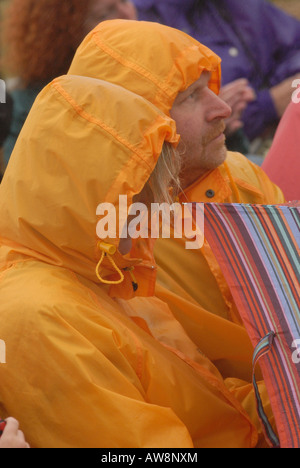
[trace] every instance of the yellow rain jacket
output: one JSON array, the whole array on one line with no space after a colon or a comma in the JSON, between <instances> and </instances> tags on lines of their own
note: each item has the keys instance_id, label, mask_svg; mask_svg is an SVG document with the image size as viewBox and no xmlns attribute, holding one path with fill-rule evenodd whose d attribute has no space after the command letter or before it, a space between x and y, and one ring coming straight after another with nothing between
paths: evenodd
<instances>
[{"instance_id":1,"label":"yellow rain jacket","mask_svg":"<svg viewBox=\"0 0 300 468\"><path fill-rule=\"evenodd\" d=\"M229 289L218 264L207 242L198 250L185 250L185 239L172 239L157 240L155 247L155 255L159 268L156 295L167 302L176 316L181 322L191 337L203 350L221 371L224 377L235 376L250 381L252 370L252 347L248 345L248 340L238 312ZM189 187L180 197L181 202L199 202L271 204L284 203L284 197L280 189L272 183L263 171L240 154L228 152L226 162ZM186 302L194 305L189 308L186 307Z\"/></svg>"},{"instance_id":2,"label":"yellow rain jacket","mask_svg":"<svg viewBox=\"0 0 300 468\"><path fill-rule=\"evenodd\" d=\"M0 338L6 345L6 362L0 364L0 417L14 416L20 421L20 425L32 447L179 447L254 447L258 440L258 433L247 413L228 390L218 371L191 340L165 303L153 296L155 280L155 265L150 241L148 247L137 240L129 255L122 256L116 248L119 242L118 238L105 239L105 244L96 237L97 208L100 203L111 203L119 213L118 194L127 195L129 205L134 194L140 192L155 165L164 140L177 144L177 139L174 122L142 98L116 86L91 78L68 76L56 79L41 92L34 105L18 140L0 188ZM132 284L131 267L139 287L135 292ZM120 271L124 277L120 284L109 284L120 279Z\"/></svg>"},{"instance_id":3,"label":"yellow rain jacket","mask_svg":"<svg viewBox=\"0 0 300 468\"><path fill-rule=\"evenodd\" d=\"M168 115L178 93L183 91L199 78L203 70L211 71L210 90L219 93L221 77L220 59L210 50L183 32L155 23L115 20L101 23L88 35L78 49L68 73L103 79L122 86L146 98ZM208 243L199 251L184 249L185 239L165 239L156 241L155 254L158 265L158 279L155 294L166 302L189 336L216 366L225 378L230 377L226 383L247 409L254 421L257 415L251 386L245 387L245 382L252 382L252 357L253 349L248 336L241 322L228 287ZM240 154L228 153L227 161L188 189L181 197L181 201L212 202L279 203L284 200L281 192L268 178L261 169ZM269 402L262 384L262 394L267 414L269 409Z\"/></svg>"}]
</instances>

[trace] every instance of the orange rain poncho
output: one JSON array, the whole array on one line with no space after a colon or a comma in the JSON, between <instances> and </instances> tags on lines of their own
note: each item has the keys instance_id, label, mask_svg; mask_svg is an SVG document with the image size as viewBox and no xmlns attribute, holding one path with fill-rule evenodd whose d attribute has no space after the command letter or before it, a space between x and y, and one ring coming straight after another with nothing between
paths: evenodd
<instances>
[{"instance_id":1,"label":"orange rain poncho","mask_svg":"<svg viewBox=\"0 0 300 468\"><path fill-rule=\"evenodd\" d=\"M106 80L122 86L142 96L153 103L168 115L178 93L183 91L199 78L203 70L211 71L210 89L218 94L221 80L220 59L210 50L183 32L155 23L116 20L103 22L89 34L77 50L69 71L70 74L89 76ZM167 303L178 320L193 341L217 367L226 380L226 384L243 404L255 421L256 415L255 402L249 386L238 379L251 383L252 375L252 357L253 349L248 336L242 324L226 282L208 244L199 251L185 249L185 239L164 239L156 241L155 254L158 265L158 276L156 295ZM268 178L261 169L240 154L228 153L226 162L187 189L181 196L182 201L210 202L279 203L285 201L282 193ZM265 394L266 412L269 404Z\"/></svg>"},{"instance_id":2,"label":"orange rain poncho","mask_svg":"<svg viewBox=\"0 0 300 468\"><path fill-rule=\"evenodd\" d=\"M177 143L174 122L143 99L117 86L90 78L67 76L56 79L41 92L34 105L19 138L0 188L0 338L6 343L6 363L0 364L0 417L11 415L18 419L31 447L254 447L257 443L258 433L246 412L226 387L218 371L191 340L165 304L153 296L155 271L152 250L137 240L129 255L123 256L117 251L104 259L98 275L107 281L117 280L116 267L123 271L124 281L119 285L102 284L94 272L101 255L96 234L97 217L96 210L99 203L110 202L118 209L118 194L128 195L129 204L133 195L141 191L155 165L164 140ZM139 289L134 293L128 268L133 267ZM112 238L105 241L117 248L119 240Z\"/></svg>"}]
</instances>

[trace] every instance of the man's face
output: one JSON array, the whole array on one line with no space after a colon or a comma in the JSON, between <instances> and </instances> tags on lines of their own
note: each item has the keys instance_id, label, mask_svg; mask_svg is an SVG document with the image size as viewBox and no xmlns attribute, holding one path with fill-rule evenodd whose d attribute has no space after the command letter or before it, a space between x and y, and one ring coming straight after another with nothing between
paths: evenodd
<instances>
[{"instance_id":1,"label":"man's face","mask_svg":"<svg viewBox=\"0 0 300 468\"><path fill-rule=\"evenodd\" d=\"M181 178L183 188L187 187L207 172L218 167L226 158L226 152L224 131L225 129L224 119L228 118L231 113L231 108L208 88L208 84L210 77L210 72L203 72L199 80L194 83L186 90L178 95L170 112L171 117L175 120L177 127L177 131L181 136L181 141L178 148L183 155L183 166Z\"/></svg>"},{"instance_id":2,"label":"man's face","mask_svg":"<svg viewBox=\"0 0 300 468\"><path fill-rule=\"evenodd\" d=\"M87 34L102 21L116 19L137 20L137 13L134 5L131 1L127 0L92 0L89 8L87 17L85 23L85 33Z\"/></svg>"}]
</instances>

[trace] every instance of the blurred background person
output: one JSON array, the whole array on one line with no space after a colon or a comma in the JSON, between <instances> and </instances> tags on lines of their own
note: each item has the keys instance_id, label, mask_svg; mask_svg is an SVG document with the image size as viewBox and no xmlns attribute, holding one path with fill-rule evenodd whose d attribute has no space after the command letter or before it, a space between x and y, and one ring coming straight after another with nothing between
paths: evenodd
<instances>
[{"instance_id":1,"label":"blurred background person","mask_svg":"<svg viewBox=\"0 0 300 468\"><path fill-rule=\"evenodd\" d=\"M11 76L17 78L13 82L11 93L14 106L10 133L4 144L4 154L5 164L7 164L17 138L32 105L37 95L46 84L56 77L67 73L76 49L86 34L100 22L109 19L121 18L126 19L136 19L136 11L132 2L125 0L66 0L11 0L3 14L3 47L5 51L5 65Z\"/></svg>"},{"instance_id":2,"label":"blurred background person","mask_svg":"<svg viewBox=\"0 0 300 468\"><path fill-rule=\"evenodd\" d=\"M288 107L279 125L269 152L264 160L262 167L271 180L280 187L287 201L300 200L300 165L299 142L300 120L300 102L291 102Z\"/></svg>"},{"instance_id":3,"label":"blurred background person","mask_svg":"<svg viewBox=\"0 0 300 468\"><path fill-rule=\"evenodd\" d=\"M232 107L238 106L243 124L243 131L229 128L227 143L228 149L246 152L259 152L264 150L264 144L259 150L259 145L271 135L291 100L291 82L300 75L300 22L266 0L250 0L246 2L235 0L133 0L138 9L139 19L159 22L183 30L210 48L222 58L222 66L223 86L232 83L240 86L239 79L244 79L244 92L237 91L233 95L236 100L227 101ZM248 83L255 93L255 98L252 99L245 87ZM249 142L253 143L250 147Z\"/></svg>"},{"instance_id":4,"label":"blurred background person","mask_svg":"<svg viewBox=\"0 0 300 468\"><path fill-rule=\"evenodd\" d=\"M268 174L272 181L277 182L283 191L287 200L291 201L300 199L300 157L298 149L299 143L300 115L300 90L298 86L298 89L293 91L294 98L286 110L279 125L271 147L263 163L263 169ZM300 20L300 2L297 0L276 0L275 4L287 12Z\"/></svg>"}]
</instances>

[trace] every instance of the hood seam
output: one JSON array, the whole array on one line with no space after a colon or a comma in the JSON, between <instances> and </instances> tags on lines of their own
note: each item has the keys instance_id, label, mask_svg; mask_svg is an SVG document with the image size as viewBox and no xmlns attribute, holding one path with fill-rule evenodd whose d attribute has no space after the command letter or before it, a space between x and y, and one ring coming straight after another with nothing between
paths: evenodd
<instances>
[{"instance_id":1,"label":"hood seam","mask_svg":"<svg viewBox=\"0 0 300 468\"><path fill-rule=\"evenodd\" d=\"M118 52L111 48L111 46L102 41L97 34L99 32L95 32L93 35L94 42L99 48L112 57L117 61L123 65L135 71L156 85L163 92L167 93L170 98L173 96L169 95L167 83L165 81L161 81L154 75L150 71L138 64L122 57Z\"/></svg>"},{"instance_id":2,"label":"hood seam","mask_svg":"<svg viewBox=\"0 0 300 468\"><path fill-rule=\"evenodd\" d=\"M79 115L85 120L96 125L101 128L116 140L128 149L134 153L146 164L150 167L148 163L144 158L141 153L139 149L133 146L125 139L118 134L115 130L104 123L104 122L88 113L79 105L75 101L67 92L62 86L57 83L56 79L50 84L65 100L75 111ZM153 124L158 120L156 119ZM150 128L151 126L147 127Z\"/></svg>"}]
</instances>

